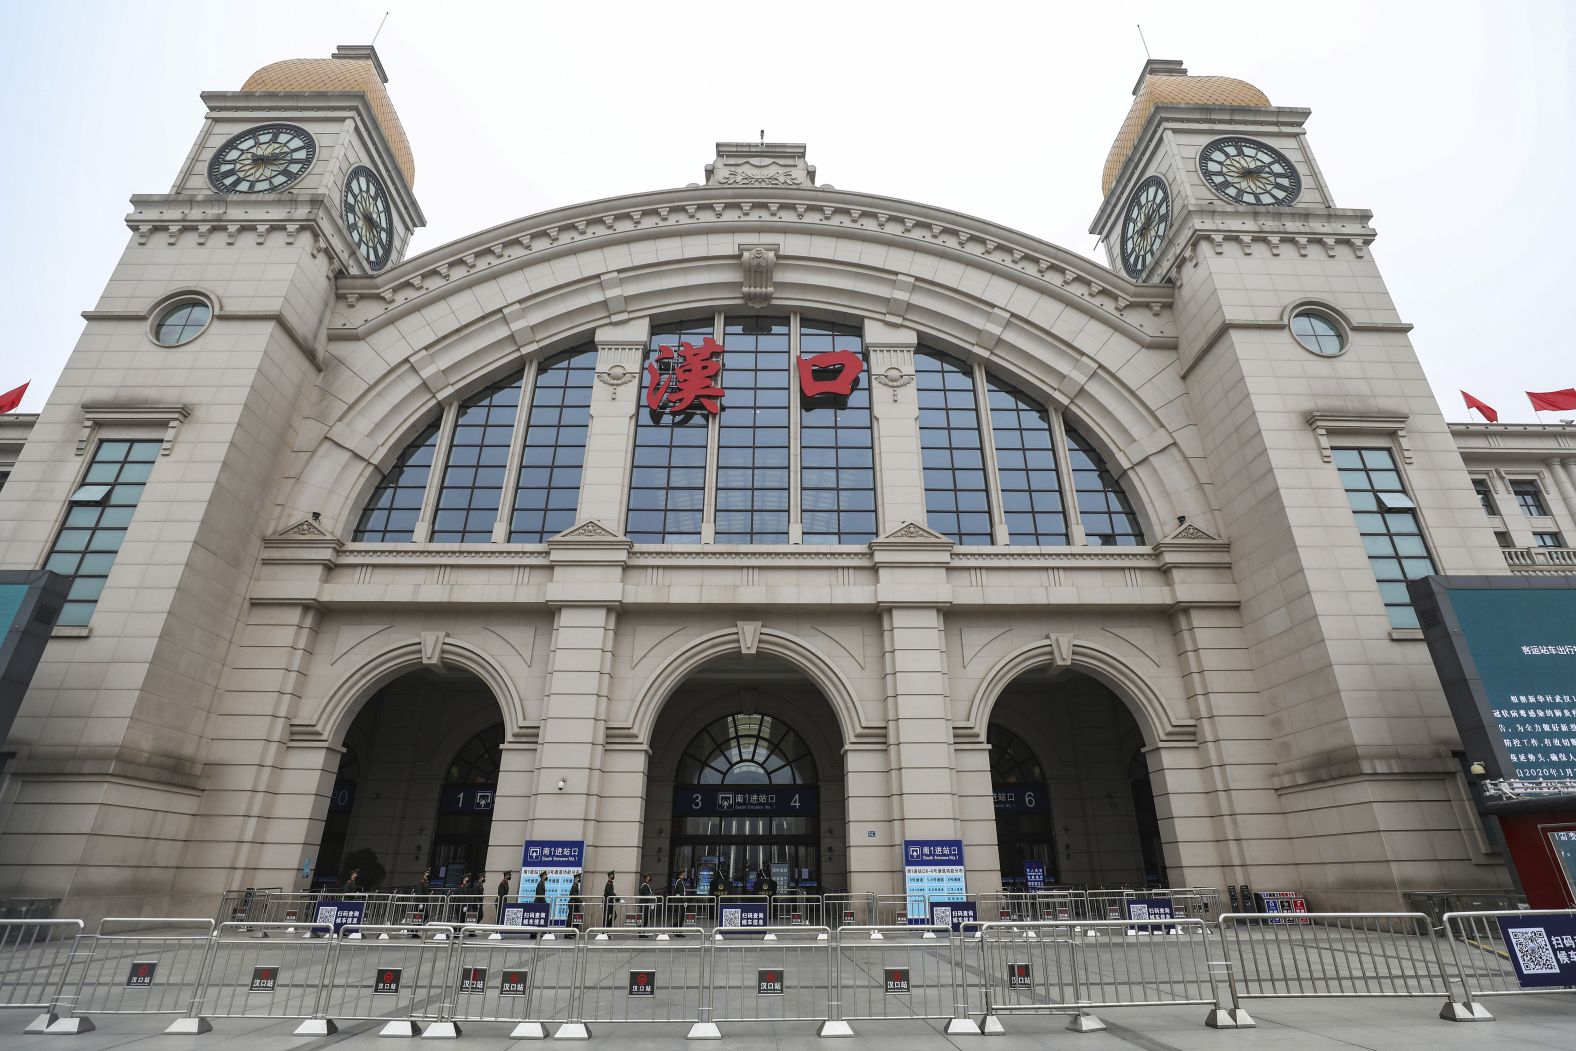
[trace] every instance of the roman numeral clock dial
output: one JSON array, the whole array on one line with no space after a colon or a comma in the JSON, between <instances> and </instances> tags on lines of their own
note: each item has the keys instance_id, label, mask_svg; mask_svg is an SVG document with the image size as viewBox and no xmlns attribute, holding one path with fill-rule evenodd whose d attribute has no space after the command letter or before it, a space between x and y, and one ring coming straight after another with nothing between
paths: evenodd
<instances>
[{"instance_id":1,"label":"roman numeral clock dial","mask_svg":"<svg viewBox=\"0 0 1576 1051\"><path fill-rule=\"evenodd\" d=\"M1166 238L1171 218L1169 193L1163 179L1156 174L1144 180L1130 197L1124 216L1121 233L1121 257L1124 268L1129 277L1138 280L1158 254Z\"/></svg>"},{"instance_id":2,"label":"roman numeral clock dial","mask_svg":"<svg viewBox=\"0 0 1576 1051\"><path fill-rule=\"evenodd\" d=\"M216 150L210 163L208 175L211 186L219 193L262 193L279 191L299 180L311 165L315 156L315 140L306 130L290 124L270 124L251 128L232 137Z\"/></svg>"},{"instance_id":3,"label":"roman numeral clock dial","mask_svg":"<svg viewBox=\"0 0 1576 1051\"><path fill-rule=\"evenodd\" d=\"M387 263L391 254L393 234L391 205L387 193L378 177L366 166L356 166L346 179L343 203L343 216L346 228L358 252L372 271L381 270Z\"/></svg>"},{"instance_id":4,"label":"roman numeral clock dial","mask_svg":"<svg viewBox=\"0 0 1576 1051\"><path fill-rule=\"evenodd\" d=\"M1277 207L1290 205L1297 200L1301 189L1300 174L1285 156L1264 143L1241 137L1225 137L1210 142L1199 152L1199 170L1206 184L1220 197L1232 203L1260 207Z\"/></svg>"}]
</instances>

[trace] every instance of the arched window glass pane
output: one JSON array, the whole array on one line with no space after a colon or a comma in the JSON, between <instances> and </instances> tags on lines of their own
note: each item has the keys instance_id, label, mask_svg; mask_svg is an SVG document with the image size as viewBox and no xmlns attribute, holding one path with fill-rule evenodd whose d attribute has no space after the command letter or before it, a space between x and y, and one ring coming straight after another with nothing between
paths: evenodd
<instances>
[{"instance_id":1,"label":"arched window glass pane","mask_svg":"<svg viewBox=\"0 0 1576 1051\"><path fill-rule=\"evenodd\" d=\"M505 481L509 445L520 401L523 372L481 391L461 404L435 513L431 540L435 542L489 542L497 516Z\"/></svg>"},{"instance_id":2,"label":"arched window glass pane","mask_svg":"<svg viewBox=\"0 0 1576 1051\"><path fill-rule=\"evenodd\" d=\"M459 749L448 768L447 784L493 784L497 783L501 762L502 725L494 725L478 734Z\"/></svg>"},{"instance_id":3,"label":"arched window glass pane","mask_svg":"<svg viewBox=\"0 0 1576 1051\"><path fill-rule=\"evenodd\" d=\"M1048 415L1043 408L1005 384L987 376L987 391L1003 509L1012 545L1067 545L1068 533Z\"/></svg>"},{"instance_id":4,"label":"arched window glass pane","mask_svg":"<svg viewBox=\"0 0 1576 1051\"><path fill-rule=\"evenodd\" d=\"M716 500L716 543L788 543L790 472L789 449L789 321L786 317L728 318L725 323L722 386L727 391L720 423Z\"/></svg>"},{"instance_id":5,"label":"arched window glass pane","mask_svg":"<svg viewBox=\"0 0 1576 1051\"><path fill-rule=\"evenodd\" d=\"M808 544L864 544L876 535L876 523L871 412L868 365L848 396L830 394L801 399L801 496L803 541ZM832 352L849 352L865 363L861 331L857 327L805 320L800 323L800 356L807 359ZM797 379L789 378L798 390Z\"/></svg>"},{"instance_id":6,"label":"arched window glass pane","mask_svg":"<svg viewBox=\"0 0 1576 1051\"><path fill-rule=\"evenodd\" d=\"M725 717L708 725L687 746L679 762L675 780L679 784L815 784L819 780L807 743L794 731L772 716L740 714Z\"/></svg>"},{"instance_id":7,"label":"arched window glass pane","mask_svg":"<svg viewBox=\"0 0 1576 1051\"><path fill-rule=\"evenodd\" d=\"M681 415L649 411L642 400L637 416L626 534L632 541L644 543L700 543L702 533L709 414L701 410ZM697 346L715 333L712 318L654 327L648 345L647 363L655 363L658 348L687 342ZM647 376L643 368L639 381L643 391Z\"/></svg>"},{"instance_id":8,"label":"arched window glass pane","mask_svg":"<svg viewBox=\"0 0 1576 1051\"><path fill-rule=\"evenodd\" d=\"M1031 784L1042 783L1046 780L1041 765L1031 749L1019 736L993 722L988 729L988 741L991 751L991 770L993 783L1002 784Z\"/></svg>"},{"instance_id":9,"label":"arched window glass pane","mask_svg":"<svg viewBox=\"0 0 1576 1051\"><path fill-rule=\"evenodd\" d=\"M1088 544L1095 546L1135 546L1145 543L1140 524L1124 491L1093 447L1073 427L1067 426L1066 436L1078 508Z\"/></svg>"},{"instance_id":10,"label":"arched window glass pane","mask_svg":"<svg viewBox=\"0 0 1576 1051\"><path fill-rule=\"evenodd\" d=\"M923 347L916 354L916 376L928 527L966 545L986 545L992 543L987 477L983 459L979 420L974 394L972 371L965 365Z\"/></svg>"},{"instance_id":11,"label":"arched window glass pane","mask_svg":"<svg viewBox=\"0 0 1576 1051\"><path fill-rule=\"evenodd\" d=\"M439 424L435 422L426 427L404 450L380 482L364 508L353 536L356 542L408 542L412 540L426 490L438 440Z\"/></svg>"},{"instance_id":12,"label":"arched window glass pane","mask_svg":"<svg viewBox=\"0 0 1576 1051\"><path fill-rule=\"evenodd\" d=\"M596 367L596 350L593 346L566 352L550 360L539 370L533 390L509 534L511 542L542 542L573 525L578 503L589 421L589 408Z\"/></svg>"}]
</instances>

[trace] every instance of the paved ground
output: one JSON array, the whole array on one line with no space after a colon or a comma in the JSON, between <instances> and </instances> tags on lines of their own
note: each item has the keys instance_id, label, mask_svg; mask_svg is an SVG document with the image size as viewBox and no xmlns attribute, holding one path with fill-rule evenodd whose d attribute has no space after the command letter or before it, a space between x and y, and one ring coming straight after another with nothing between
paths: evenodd
<instances>
[{"instance_id":1,"label":"paved ground","mask_svg":"<svg viewBox=\"0 0 1576 1051\"><path fill-rule=\"evenodd\" d=\"M1196 1051L1267 1049L1286 1051L1361 1048L1377 1051L1476 1051L1499 1047L1530 1051L1576 1048L1576 993L1497 998L1490 1003L1496 1022L1456 1024L1439 1021L1435 998L1380 1000L1257 1001L1250 1006L1259 1027L1253 1030L1217 1031L1204 1028L1200 1008L1131 1008L1106 1012L1107 1031L1090 1034L1065 1033L1062 1018L1024 1017L1009 1020L1006 1036L945 1036L939 1027L917 1022L869 1022L856 1025L856 1039L840 1045L872 1051L937 1051L954 1048L1000 1051L1050 1047L1099 1051ZM300 1051L347 1047L389 1047L378 1038L376 1023L349 1023L331 1038L300 1038L290 1035L295 1023L264 1024L242 1020L220 1020L212 1032L198 1037L163 1037L160 1018L100 1015L95 1032L71 1038L20 1035L34 1012L0 1010L0 1048L64 1048L92 1051L115 1048L249 1051L279 1048ZM797 1051L840 1046L836 1041L818 1041L810 1022L723 1026L724 1045ZM657 1024L646 1026L604 1026L593 1030L592 1045L616 1042L619 1049L677 1049L697 1046L684 1041L686 1026ZM461 1045L482 1050L533 1046L530 1042L510 1041L506 1025L466 1024Z\"/></svg>"}]
</instances>

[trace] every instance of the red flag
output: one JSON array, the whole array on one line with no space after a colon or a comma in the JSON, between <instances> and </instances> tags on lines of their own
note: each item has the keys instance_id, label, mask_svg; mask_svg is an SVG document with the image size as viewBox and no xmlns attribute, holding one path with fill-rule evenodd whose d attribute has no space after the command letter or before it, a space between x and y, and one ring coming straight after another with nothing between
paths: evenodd
<instances>
[{"instance_id":1,"label":"red flag","mask_svg":"<svg viewBox=\"0 0 1576 1051\"><path fill-rule=\"evenodd\" d=\"M1576 388L1566 388L1566 389L1548 392L1526 392L1533 409L1540 411L1552 411L1576 409Z\"/></svg>"},{"instance_id":2,"label":"red flag","mask_svg":"<svg viewBox=\"0 0 1576 1051\"><path fill-rule=\"evenodd\" d=\"M1469 410L1476 409L1486 419L1490 422L1498 422L1498 414L1496 410L1479 399L1462 390L1461 393Z\"/></svg>"},{"instance_id":3,"label":"red flag","mask_svg":"<svg viewBox=\"0 0 1576 1051\"><path fill-rule=\"evenodd\" d=\"M0 394L0 413L9 413L14 411L20 404L29 385L30 381L10 391Z\"/></svg>"}]
</instances>

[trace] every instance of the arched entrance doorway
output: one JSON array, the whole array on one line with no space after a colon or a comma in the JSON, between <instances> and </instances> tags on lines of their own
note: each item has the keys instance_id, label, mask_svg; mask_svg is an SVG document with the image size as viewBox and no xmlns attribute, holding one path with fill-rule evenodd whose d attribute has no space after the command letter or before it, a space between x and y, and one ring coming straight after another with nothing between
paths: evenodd
<instances>
[{"instance_id":1,"label":"arched entrance doorway","mask_svg":"<svg viewBox=\"0 0 1576 1051\"><path fill-rule=\"evenodd\" d=\"M1044 885L1136 887L1166 882L1158 815L1150 787L1141 731L1130 711L1111 689L1089 675L1067 668L1043 667L1020 674L1002 693L992 712L989 730L998 851L1004 888L1025 890L1043 869Z\"/></svg>"},{"instance_id":2,"label":"arched entrance doorway","mask_svg":"<svg viewBox=\"0 0 1576 1051\"><path fill-rule=\"evenodd\" d=\"M350 867L360 867L366 889L389 889L415 886L426 869L434 886L457 886L466 874L483 874L497 791L503 729L498 703L479 678L464 670L423 668L400 676L382 687L364 704L346 732L345 746L319 846L316 884L333 885L344 881Z\"/></svg>"},{"instance_id":3,"label":"arched entrance doorway","mask_svg":"<svg viewBox=\"0 0 1576 1051\"><path fill-rule=\"evenodd\" d=\"M671 697L655 722L647 785L643 865L666 888L681 871L689 884L700 889L722 874L736 887L751 888L762 871L777 881L779 891L816 893L847 888L847 865L841 736L829 704L808 680L784 661L763 656L750 660L723 657L694 673Z\"/></svg>"}]
</instances>

